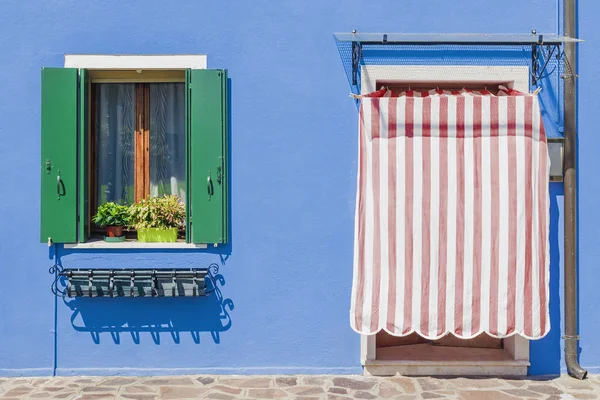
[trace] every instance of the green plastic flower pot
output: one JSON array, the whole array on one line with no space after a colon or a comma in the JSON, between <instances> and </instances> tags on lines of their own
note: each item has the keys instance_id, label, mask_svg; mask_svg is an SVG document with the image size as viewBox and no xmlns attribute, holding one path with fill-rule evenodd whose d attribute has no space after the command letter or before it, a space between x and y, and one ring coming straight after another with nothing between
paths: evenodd
<instances>
[{"instance_id":1,"label":"green plastic flower pot","mask_svg":"<svg viewBox=\"0 0 600 400\"><path fill-rule=\"evenodd\" d=\"M177 235L178 231L177 228L162 229L160 228L141 228L137 230L138 242L156 242L160 243L165 242L177 242Z\"/></svg>"}]
</instances>

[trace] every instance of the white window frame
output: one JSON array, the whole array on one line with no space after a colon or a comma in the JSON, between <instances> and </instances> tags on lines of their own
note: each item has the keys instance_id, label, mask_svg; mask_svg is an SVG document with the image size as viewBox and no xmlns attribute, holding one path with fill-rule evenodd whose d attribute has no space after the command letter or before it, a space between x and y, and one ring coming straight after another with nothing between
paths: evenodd
<instances>
[{"instance_id":1,"label":"white window frame","mask_svg":"<svg viewBox=\"0 0 600 400\"><path fill-rule=\"evenodd\" d=\"M405 85L430 83L434 85L443 83L448 84L456 83L465 84L483 84L489 86L500 84L508 84L510 88L523 92L529 92L529 68L525 66L454 66L448 65L440 66L418 65L405 66L385 65L370 65L361 67L361 94L369 93L379 89L376 82L396 83Z\"/></svg>"},{"instance_id":2,"label":"white window frame","mask_svg":"<svg viewBox=\"0 0 600 400\"><path fill-rule=\"evenodd\" d=\"M65 54L64 67L69 68L78 68L92 70L174 70L197 69L207 69L207 55L91 55Z\"/></svg>"},{"instance_id":3,"label":"white window frame","mask_svg":"<svg viewBox=\"0 0 600 400\"><path fill-rule=\"evenodd\" d=\"M367 65L361 67L361 95L380 89L376 86L382 82L389 84L399 84L403 86L410 86L410 84L418 84L431 83L433 87L445 84L482 84L490 87L500 84L506 85L511 88L525 93L529 92L529 68L525 66L467 66L445 65L436 66L424 65ZM518 335L514 335L504 340L504 349L517 361L529 362L529 340ZM361 335L360 348L360 359L363 366L368 365L370 361L376 361L376 335Z\"/></svg>"}]
</instances>

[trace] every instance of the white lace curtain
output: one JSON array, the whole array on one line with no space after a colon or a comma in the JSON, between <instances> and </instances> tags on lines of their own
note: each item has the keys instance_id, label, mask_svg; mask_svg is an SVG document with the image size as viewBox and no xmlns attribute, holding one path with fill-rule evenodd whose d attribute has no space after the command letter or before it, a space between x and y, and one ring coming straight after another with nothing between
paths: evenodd
<instances>
[{"instance_id":1,"label":"white lace curtain","mask_svg":"<svg viewBox=\"0 0 600 400\"><path fill-rule=\"evenodd\" d=\"M97 204L113 201L131 204L134 200L134 147L135 113L135 84L104 83L98 84L97 93L96 119L97 161ZM185 96L183 83L150 83L150 195L177 194L185 202Z\"/></svg>"}]
</instances>

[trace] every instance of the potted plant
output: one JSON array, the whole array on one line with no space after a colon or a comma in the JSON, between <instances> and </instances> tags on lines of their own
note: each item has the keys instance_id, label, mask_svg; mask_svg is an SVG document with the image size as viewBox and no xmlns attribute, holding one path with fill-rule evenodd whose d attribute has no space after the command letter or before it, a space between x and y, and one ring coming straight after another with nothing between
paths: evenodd
<instances>
[{"instance_id":1,"label":"potted plant","mask_svg":"<svg viewBox=\"0 0 600 400\"><path fill-rule=\"evenodd\" d=\"M123 227L128 225L130 217L129 214L129 206L117 204L113 202L109 202L99 206L96 214L93 218L93 222L106 229L106 234L105 241L124 241L123 231Z\"/></svg>"},{"instance_id":2,"label":"potted plant","mask_svg":"<svg viewBox=\"0 0 600 400\"><path fill-rule=\"evenodd\" d=\"M138 242L175 242L177 238L178 229L184 225L186 214L185 206L176 195L165 195L162 197L156 197L143 199L130 206L130 211L131 225L137 229Z\"/></svg>"}]
</instances>

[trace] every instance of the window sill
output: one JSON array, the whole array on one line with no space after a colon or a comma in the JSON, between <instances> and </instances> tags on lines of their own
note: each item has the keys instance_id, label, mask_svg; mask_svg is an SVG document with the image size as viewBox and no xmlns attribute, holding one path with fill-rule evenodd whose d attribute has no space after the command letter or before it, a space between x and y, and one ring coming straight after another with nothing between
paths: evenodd
<instances>
[{"instance_id":1,"label":"window sill","mask_svg":"<svg viewBox=\"0 0 600 400\"><path fill-rule=\"evenodd\" d=\"M84 243L79 243L65 244L63 248L70 249L205 249L209 246L205 244L201 244L187 243L183 240L172 243L153 243L139 242L136 240L129 239L123 242L106 242L101 239L92 239Z\"/></svg>"}]
</instances>

